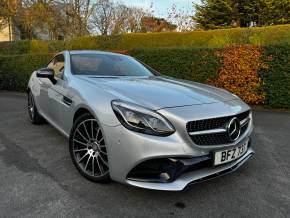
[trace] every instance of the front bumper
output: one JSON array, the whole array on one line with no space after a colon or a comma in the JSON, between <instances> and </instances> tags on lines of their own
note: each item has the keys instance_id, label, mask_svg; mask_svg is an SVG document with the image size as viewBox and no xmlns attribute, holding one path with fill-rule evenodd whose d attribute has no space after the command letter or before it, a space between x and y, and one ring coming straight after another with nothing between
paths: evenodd
<instances>
[{"instance_id":1,"label":"front bumper","mask_svg":"<svg viewBox=\"0 0 290 218\"><path fill-rule=\"evenodd\" d=\"M248 106L238 101L232 101L224 105L224 103L205 105L200 105L172 108L158 111L165 117L175 126L176 132L170 136L162 137L147 135L131 131L121 125L113 126L102 125L103 131L107 146L110 175L113 180L126 184L151 189L176 191L181 190L190 183L197 182L219 176L234 171L249 159L254 153L253 149L249 147L247 152L237 160L230 163L215 167L210 164L194 170L183 172L174 177L174 179L163 182L158 181L152 182L152 178L147 179L141 178L132 178L130 174L135 167L147 161L161 159L192 159L200 157L211 157L212 152L237 146L248 140L253 128L252 120L247 130L238 140L230 144L207 146L199 146L193 143L186 130L186 123L191 120L204 119L214 117L221 117L239 113L250 109Z\"/></svg>"},{"instance_id":2,"label":"front bumper","mask_svg":"<svg viewBox=\"0 0 290 218\"><path fill-rule=\"evenodd\" d=\"M182 175L172 182L168 183L161 183L143 182L139 181L127 180L127 183L134 186L139 187L150 189L158 190L171 191L178 191L182 190L188 185L212 179L229 173L233 172L243 165L254 153L253 149L249 148L245 155L243 156L239 159L231 163L215 167L211 167L205 168L187 173Z\"/></svg>"},{"instance_id":3,"label":"front bumper","mask_svg":"<svg viewBox=\"0 0 290 218\"><path fill-rule=\"evenodd\" d=\"M217 150L217 146L210 151L208 148L203 149L196 147L189 153L184 147L189 145L177 134L162 138L162 140L158 137L145 135L127 130L122 125L115 127L103 127L106 134L105 136L108 147L109 161L110 175L113 180L126 184L149 189L174 191L178 191L184 189L188 185L192 183L210 179L219 176L229 173L236 170L248 160L254 153L253 149L249 147L247 152L240 158L230 163L219 166L209 166L181 174L172 181L166 182L146 182L146 180L138 180L127 177L133 169L140 164L146 161L162 158L181 158L210 157L210 161L212 161L211 151ZM239 144L249 139L249 135L239 142Z\"/></svg>"}]
</instances>

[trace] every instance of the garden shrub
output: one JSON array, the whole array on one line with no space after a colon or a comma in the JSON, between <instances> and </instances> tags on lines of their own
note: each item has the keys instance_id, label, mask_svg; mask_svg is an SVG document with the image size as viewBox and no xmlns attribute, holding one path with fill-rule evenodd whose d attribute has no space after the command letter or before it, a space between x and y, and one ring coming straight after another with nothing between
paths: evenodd
<instances>
[{"instance_id":1,"label":"garden shrub","mask_svg":"<svg viewBox=\"0 0 290 218\"><path fill-rule=\"evenodd\" d=\"M52 56L51 54L28 54L24 55L2 56L0 56L0 90L23 91L26 89L29 78L32 72L37 69L46 65Z\"/></svg>"},{"instance_id":2,"label":"garden shrub","mask_svg":"<svg viewBox=\"0 0 290 218\"><path fill-rule=\"evenodd\" d=\"M29 53L47 53L49 52L48 47L49 49L48 43L47 41L33 40L31 40L30 43Z\"/></svg>"},{"instance_id":3,"label":"garden shrub","mask_svg":"<svg viewBox=\"0 0 290 218\"><path fill-rule=\"evenodd\" d=\"M109 36L100 36L96 37L97 44L95 49L98 50L114 50L119 48L119 44L122 38L122 36L120 35L113 35Z\"/></svg>"},{"instance_id":4,"label":"garden shrub","mask_svg":"<svg viewBox=\"0 0 290 218\"><path fill-rule=\"evenodd\" d=\"M20 54L24 54L29 53L30 43L28 40L22 40L22 41L4 42L0 42L0 54L7 55Z\"/></svg>"},{"instance_id":5,"label":"garden shrub","mask_svg":"<svg viewBox=\"0 0 290 218\"><path fill-rule=\"evenodd\" d=\"M219 58L215 54L215 50L211 49L182 49L178 48L174 49L166 48L168 49L133 49L128 53L145 63L149 65L161 73L168 76L200 82L206 82L208 78L214 78L216 77L219 65Z\"/></svg>"},{"instance_id":6,"label":"garden shrub","mask_svg":"<svg viewBox=\"0 0 290 218\"><path fill-rule=\"evenodd\" d=\"M59 41L50 41L48 44L48 49L49 53L57 53L62 51L66 49L67 49L66 42L67 41L63 41L57 40Z\"/></svg>"},{"instance_id":7,"label":"garden shrub","mask_svg":"<svg viewBox=\"0 0 290 218\"><path fill-rule=\"evenodd\" d=\"M213 85L224 88L242 98L246 102L252 104L259 104L263 103L265 98L265 94L261 91L261 87L262 81L258 74L258 70L263 67L263 63L261 61L261 49L256 46L237 46L231 46L224 49L220 53L221 58L222 66L219 70L219 74L217 79L209 79L208 82Z\"/></svg>"},{"instance_id":8,"label":"garden shrub","mask_svg":"<svg viewBox=\"0 0 290 218\"><path fill-rule=\"evenodd\" d=\"M265 68L260 68L259 73L263 80L263 89L266 94L266 100L265 104L271 107L280 108L290 108L290 46L267 46L269 47L264 47L264 51L262 57L263 62L268 66Z\"/></svg>"},{"instance_id":9,"label":"garden shrub","mask_svg":"<svg viewBox=\"0 0 290 218\"><path fill-rule=\"evenodd\" d=\"M230 36L227 34L223 35L225 34L217 34L219 35L214 35L210 41L209 39L208 46L208 47L212 48L221 47L232 44Z\"/></svg>"},{"instance_id":10,"label":"garden shrub","mask_svg":"<svg viewBox=\"0 0 290 218\"><path fill-rule=\"evenodd\" d=\"M66 42L65 44L65 48L60 51L65 50L96 50L97 46L97 37L79 37L77 38L71 39L71 40Z\"/></svg>"}]
</instances>

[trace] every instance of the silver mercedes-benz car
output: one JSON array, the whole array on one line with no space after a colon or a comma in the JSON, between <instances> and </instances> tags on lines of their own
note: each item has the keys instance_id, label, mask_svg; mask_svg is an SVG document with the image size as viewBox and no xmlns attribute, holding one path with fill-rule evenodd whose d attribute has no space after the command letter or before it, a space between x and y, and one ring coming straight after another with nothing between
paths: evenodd
<instances>
[{"instance_id":1,"label":"silver mercedes-benz car","mask_svg":"<svg viewBox=\"0 0 290 218\"><path fill-rule=\"evenodd\" d=\"M69 150L73 164L83 176L93 181L102 182L111 179L122 183L144 188L160 190L183 190L187 185L217 177L236 170L248 160L254 152L251 146L250 135L253 128L252 114L249 106L236 96L222 89L198 83L163 76L147 65L129 56L107 52L91 51L65 51L58 54L43 68L32 73L27 89L28 97L28 111L31 123L38 124L46 120L69 139Z\"/></svg>"}]
</instances>

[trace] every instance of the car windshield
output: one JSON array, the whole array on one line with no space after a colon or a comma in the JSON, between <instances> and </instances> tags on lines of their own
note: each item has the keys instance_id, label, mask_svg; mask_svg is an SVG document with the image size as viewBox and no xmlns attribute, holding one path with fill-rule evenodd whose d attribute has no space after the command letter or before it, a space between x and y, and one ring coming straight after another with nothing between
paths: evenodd
<instances>
[{"instance_id":1,"label":"car windshield","mask_svg":"<svg viewBox=\"0 0 290 218\"><path fill-rule=\"evenodd\" d=\"M157 75L157 72L147 66L143 64L131 57L123 55L107 54L72 54L71 59L72 73L78 75L104 76L150 76Z\"/></svg>"}]
</instances>

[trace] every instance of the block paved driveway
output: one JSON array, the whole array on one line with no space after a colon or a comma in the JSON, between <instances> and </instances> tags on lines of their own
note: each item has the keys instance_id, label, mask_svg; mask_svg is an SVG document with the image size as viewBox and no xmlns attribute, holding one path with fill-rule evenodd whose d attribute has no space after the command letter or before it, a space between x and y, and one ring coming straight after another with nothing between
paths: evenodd
<instances>
[{"instance_id":1,"label":"block paved driveway","mask_svg":"<svg viewBox=\"0 0 290 218\"><path fill-rule=\"evenodd\" d=\"M127 186L113 182L106 184L95 184L81 177L72 164L69 156L67 140L48 124L37 126L30 124L26 111L26 95L19 93L0 92L0 217L272 217L290 217L290 112L254 111L255 127L252 142L257 154L246 164L236 172L204 183L193 185L180 192L166 192L147 190Z\"/></svg>"}]
</instances>

